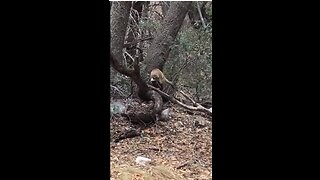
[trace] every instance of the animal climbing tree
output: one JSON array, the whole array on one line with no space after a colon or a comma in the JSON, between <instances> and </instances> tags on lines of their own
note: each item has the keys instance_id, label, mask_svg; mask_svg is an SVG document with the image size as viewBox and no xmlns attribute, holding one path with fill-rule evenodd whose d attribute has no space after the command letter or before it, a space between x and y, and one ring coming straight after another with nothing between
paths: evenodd
<instances>
[{"instance_id":1,"label":"animal climbing tree","mask_svg":"<svg viewBox=\"0 0 320 180\"><path fill-rule=\"evenodd\" d=\"M143 20L143 16L147 16L148 4L149 3L121 1L123 2L112 2L110 18L110 35L111 40L110 51L110 63L113 68L120 73L130 78L137 86L137 90L139 98L145 101L153 101L154 103L153 109L151 113L139 116L139 120L149 119L161 114L163 105L163 97L164 97L188 109L202 111L211 114L211 111L194 102L191 98L182 93L185 96L192 101L193 106L189 106L184 104L172 97L170 93L161 91L148 85L141 73L141 69L146 73L150 73L152 69L158 68L158 69L162 70L167 60L176 37L183 23L187 13L191 6L191 2L171 2L169 7L165 14L162 21L157 27L156 33L152 34L137 28L139 23L145 23ZM143 41L153 40L151 44L148 48L147 52L142 52ZM145 36L149 34L149 38ZM143 66L146 68L140 68Z\"/></svg>"}]
</instances>

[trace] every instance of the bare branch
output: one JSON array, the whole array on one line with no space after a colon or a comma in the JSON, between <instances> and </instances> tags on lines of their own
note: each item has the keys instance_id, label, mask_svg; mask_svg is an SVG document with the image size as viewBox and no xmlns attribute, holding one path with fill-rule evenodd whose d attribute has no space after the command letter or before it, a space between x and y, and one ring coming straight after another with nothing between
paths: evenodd
<instances>
[{"instance_id":1,"label":"bare branch","mask_svg":"<svg viewBox=\"0 0 320 180\"><path fill-rule=\"evenodd\" d=\"M161 20L165 17L157 11L153 10L150 10L150 12L152 12L156 14L160 17Z\"/></svg>"},{"instance_id":2,"label":"bare branch","mask_svg":"<svg viewBox=\"0 0 320 180\"><path fill-rule=\"evenodd\" d=\"M199 2L195 2L197 3L197 7L201 20L202 24L205 29L206 25L203 18L200 7Z\"/></svg>"},{"instance_id":3,"label":"bare branch","mask_svg":"<svg viewBox=\"0 0 320 180\"><path fill-rule=\"evenodd\" d=\"M135 59L126 51L124 51L124 55L125 54L129 57L130 57L133 62L134 62Z\"/></svg>"},{"instance_id":4,"label":"bare branch","mask_svg":"<svg viewBox=\"0 0 320 180\"><path fill-rule=\"evenodd\" d=\"M115 87L117 86L110 85L111 88L114 88L118 93L119 91L119 95L120 93L122 96L126 96L125 95L121 90L120 92L119 88Z\"/></svg>"},{"instance_id":5,"label":"bare branch","mask_svg":"<svg viewBox=\"0 0 320 180\"><path fill-rule=\"evenodd\" d=\"M129 77L132 77L134 72L132 71L134 70L131 70L127 68L126 68L120 64L118 60L114 58L112 51L110 54L110 63L112 67L120 73L125 75Z\"/></svg>"},{"instance_id":6,"label":"bare branch","mask_svg":"<svg viewBox=\"0 0 320 180\"><path fill-rule=\"evenodd\" d=\"M196 102L196 107L186 105L165 93L158 89L150 85L148 85L148 87L157 92L162 96L164 96L169 99L170 99L170 101L179 105L187 109L197 111L204 112L209 115L212 115L212 110L205 108L201 105L197 103Z\"/></svg>"}]
</instances>

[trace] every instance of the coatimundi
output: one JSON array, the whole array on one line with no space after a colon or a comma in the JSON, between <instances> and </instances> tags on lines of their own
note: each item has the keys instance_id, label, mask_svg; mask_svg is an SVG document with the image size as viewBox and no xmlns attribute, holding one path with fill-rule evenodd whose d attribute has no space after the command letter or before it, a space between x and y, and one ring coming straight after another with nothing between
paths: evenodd
<instances>
[{"instance_id":1,"label":"coatimundi","mask_svg":"<svg viewBox=\"0 0 320 180\"><path fill-rule=\"evenodd\" d=\"M175 89L175 88L172 82L167 79L164 75L161 70L156 68L157 69L153 69L150 74L150 78L151 82L155 87L160 85L160 89L162 90L163 86L164 83L168 83L169 84Z\"/></svg>"}]
</instances>

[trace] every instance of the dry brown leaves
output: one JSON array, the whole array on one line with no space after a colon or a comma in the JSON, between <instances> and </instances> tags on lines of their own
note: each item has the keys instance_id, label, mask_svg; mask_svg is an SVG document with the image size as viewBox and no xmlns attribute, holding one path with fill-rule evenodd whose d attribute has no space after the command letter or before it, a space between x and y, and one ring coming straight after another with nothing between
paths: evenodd
<instances>
[{"instance_id":1,"label":"dry brown leaves","mask_svg":"<svg viewBox=\"0 0 320 180\"><path fill-rule=\"evenodd\" d=\"M142 130L141 136L123 140L117 143L113 142L114 139L118 134L126 129L139 127L132 124L124 117L114 117L111 121L111 163L111 179L119 180L134 179L134 180L145 179L155 180L159 179L174 179L207 180L212 179L212 122L201 113L192 114L184 112L184 109L173 107L171 110L171 117L169 121L156 123L143 128L139 126ZM134 163L137 156L143 156L151 159L152 163L145 166L139 166ZM195 119L204 118L208 124L204 128L195 127Z\"/></svg>"}]
</instances>

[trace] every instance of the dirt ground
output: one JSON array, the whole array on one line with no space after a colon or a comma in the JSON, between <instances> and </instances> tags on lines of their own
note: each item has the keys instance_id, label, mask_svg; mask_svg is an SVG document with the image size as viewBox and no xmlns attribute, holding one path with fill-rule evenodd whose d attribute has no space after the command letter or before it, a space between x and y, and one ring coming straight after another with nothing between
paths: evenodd
<instances>
[{"instance_id":1,"label":"dirt ground","mask_svg":"<svg viewBox=\"0 0 320 180\"><path fill-rule=\"evenodd\" d=\"M208 180L212 179L212 118L198 112L190 112L175 106L170 109L170 119L167 121L160 121L147 125L134 125L125 116L113 116L111 119L111 163L111 179L116 180L151 180L172 179ZM130 129L138 129L141 134L135 137L124 139L118 142L113 142L121 133ZM135 161L138 156L142 156L151 159L151 162L145 165L138 165Z\"/></svg>"}]
</instances>

